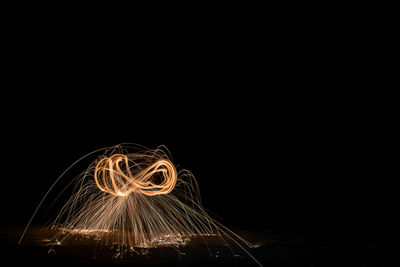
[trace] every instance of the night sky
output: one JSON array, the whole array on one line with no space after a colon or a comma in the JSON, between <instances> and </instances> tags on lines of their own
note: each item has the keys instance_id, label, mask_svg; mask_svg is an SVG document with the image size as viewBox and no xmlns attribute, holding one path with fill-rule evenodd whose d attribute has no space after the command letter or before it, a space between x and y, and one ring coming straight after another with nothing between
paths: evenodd
<instances>
[{"instance_id":1,"label":"night sky","mask_svg":"<svg viewBox=\"0 0 400 267\"><path fill-rule=\"evenodd\" d=\"M333 43L316 45L307 45L307 40L313 40L314 34L297 31L295 26L289 28L293 34L277 29L269 32L270 42L263 42L257 29L242 32L246 38L237 39L240 29L222 35L201 33L215 40L211 43L189 32L186 45L161 49L153 43L143 45L150 51L122 48L110 54L105 53L99 42L95 42L85 35L79 35L79 43L57 31L35 30L26 24L11 33L9 44L2 101L2 146L4 155L2 182L3 224L24 225L51 184L66 168L81 156L96 149L127 142L154 148L166 144L177 167L191 170L199 183L204 206L226 225L246 229L274 229L289 231L325 232L346 231L379 231L391 223L383 217L394 198L385 181L389 176L386 171L393 162L387 154L391 123L382 112L382 99L366 88L381 88L383 79L379 72L373 70L359 49L354 53Z\"/></svg>"}]
</instances>

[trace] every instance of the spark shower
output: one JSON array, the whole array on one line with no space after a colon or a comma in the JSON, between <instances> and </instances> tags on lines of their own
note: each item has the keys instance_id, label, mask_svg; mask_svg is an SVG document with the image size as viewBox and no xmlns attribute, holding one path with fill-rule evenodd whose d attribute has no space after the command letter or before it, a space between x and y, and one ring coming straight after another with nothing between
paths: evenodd
<instances>
[{"instance_id":1,"label":"spark shower","mask_svg":"<svg viewBox=\"0 0 400 267\"><path fill-rule=\"evenodd\" d=\"M249 252L246 247L252 249L253 245L210 217L201 205L199 189L196 180L190 171L184 169L177 171L167 148L163 146L151 150L135 144L121 144L115 146L97 150L85 155L69 167L52 185L34 212L19 241L21 243L27 230L36 214L49 194L62 179L67 179L68 187L72 187L72 194L59 210L47 227L57 230L57 235L51 238L61 244L70 237L79 235L89 237L94 237L103 244L117 244L121 247L144 249L165 246L182 246L195 237L203 237L211 236L219 238L225 245L229 246L227 241L234 243L258 264L260 264ZM84 172L72 179L68 180L68 173L75 165L90 156L97 156Z\"/></svg>"}]
</instances>

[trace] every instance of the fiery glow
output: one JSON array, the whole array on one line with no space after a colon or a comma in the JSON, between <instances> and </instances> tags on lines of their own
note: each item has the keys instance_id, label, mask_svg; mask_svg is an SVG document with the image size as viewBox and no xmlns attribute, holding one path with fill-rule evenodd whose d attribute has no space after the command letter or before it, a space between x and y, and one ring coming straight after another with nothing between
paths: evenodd
<instances>
[{"instance_id":1,"label":"fiery glow","mask_svg":"<svg viewBox=\"0 0 400 267\"><path fill-rule=\"evenodd\" d=\"M190 171L186 170L177 171L166 148L162 147L152 150L130 145L119 145L102 150L103 154L96 158L84 172L68 183L74 189L69 199L62 207L49 227L58 230L58 234L51 239L61 243L72 236L93 236L100 242L133 248L147 248L171 245L178 246L185 245L192 237L201 236L216 236L227 245L227 239L232 241L258 263L255 258L243 246L253 247L251 244L211 218L205 211L200 202L200 196L197 183ZM101 151L99 150L88 154L69 167L55 182L43 198L28 224L27 228L44 200L53 188L75 164L85 158ZM25 234L25 230L19 242Z\"/></svg>"},{"instance_id":2,"label":"fiery glow","mask_svg":"<svg viewBox=\"0 0 400 267\"><path fill-rule=\"evenodd\" d=\"M160 159L146 168L140 171L136 174L132 174L130 163L133 165L138 165L135 161L140 157L148 159L150 161L154 159L152 157L145 155L129 155L115 154L111 156L103 158L98 162L94 171L94 179L99 189L112 195L117 196L126 196L132 192L153 196L163 194L167 194L171 192L175 186L177 179L177 174L174 165L168 160L164 159ZM152 183L151 178L161 173L163 180L160 184ZM122 162L122 168L120 165Z\"/></svg>"}]
</instances>

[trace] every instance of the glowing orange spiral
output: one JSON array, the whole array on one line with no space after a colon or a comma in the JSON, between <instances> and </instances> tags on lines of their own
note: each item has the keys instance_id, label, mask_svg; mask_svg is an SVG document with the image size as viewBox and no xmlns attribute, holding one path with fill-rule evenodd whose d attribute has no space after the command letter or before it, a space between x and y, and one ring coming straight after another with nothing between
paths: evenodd
<instances>
[{"instance_id":1,"label":"glowing orange spiral","mask_svg":"<svg viewBox=\"0 0 400 267\"><path fill-rule=\"evenodd\" d=\"M153 196L163 194L167 194L171 192L175 186L177 179L177 173L173 164L168 159L159 159L151 165L134 175L132 173L129 164L129 160L127 156L122 154L115 154L111 156L101 159L97 164L94 173L94 179L97 186L100 190L115 196L126 196L132 192L141 193L149 196ZM150 179L157 174L161 174L162 179L161 183L155 183Z\"/></svg>"}]
</instances>

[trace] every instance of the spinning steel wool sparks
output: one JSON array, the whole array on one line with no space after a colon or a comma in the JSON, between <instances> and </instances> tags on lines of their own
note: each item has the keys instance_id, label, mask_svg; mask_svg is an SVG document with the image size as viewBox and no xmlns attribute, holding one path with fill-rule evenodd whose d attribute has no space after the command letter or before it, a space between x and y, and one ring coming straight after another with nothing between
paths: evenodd
<instances>
[{"instance_id":1,"label":"spinning steel wool sparks","mask_svg":"<svg viewBox=\"0 0 400 267\"><path fill-rule=\"evenodd\" d=\"M154 159L153 156L146 156L149 162L156 161L148 167L133 176L129 162L137 166L136 161L141 157L145 157L145 155L134 155L136 156L117 154L115 154L108 158L106 157L99 161L94 171L94 179L99 189L112 195L117 196L126 196L134 191L140 194L151 196L170 193L175 186L177 178L177 174L174 166L168 159ZM152 177L161 172L164 179L163 182L158 185L150 181ZM124 170L121 170L120 163L122 163Z\"/></svg>"},{"instance_id":2,"label":"spinning steel wool sparks","mask_svg":"<svg viewBox=\"0 0 400 267\"><path fill-rule=\"evenodd\" d=\"M81 158L66 170L53 184L35 211L19 242L23 239L26 231L36 213L49 193L54 187L76 163L87 157L104 152L94 160L87 170L69 182L69 186L73 186L73 192L70 198L62 207L49 227L58 230L58 234L52 238L61 244L67 239L75 235L92 236L104 244L115 244L132 248L148 248L171 245L176 246L184 245L192 238L198 236L216 236L227 245L229 239L242 249L257 263L257 261L243 246L252 247L250 243L209 217L200 203L200 197L197 183L190 171L186 170L177 171L166 148L162 146L154 150L147 149L136 145L123 144L95 151Z\"/></svg>"}]
</instances>

